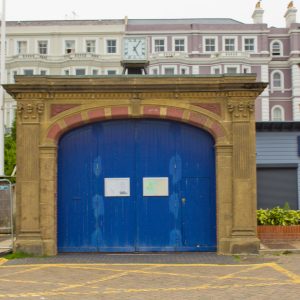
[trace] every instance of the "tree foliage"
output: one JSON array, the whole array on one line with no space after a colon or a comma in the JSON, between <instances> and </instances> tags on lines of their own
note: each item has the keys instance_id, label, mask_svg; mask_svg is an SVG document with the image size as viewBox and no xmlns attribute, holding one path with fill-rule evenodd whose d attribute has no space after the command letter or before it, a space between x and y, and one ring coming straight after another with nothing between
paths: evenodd
<instances>
[{"instance_id":1,"label":"tree foliage","mask_svg":"<svg viewBox=\"0 0 300 300\"><path fill-rule=\"evenodd\" d=\"M9 176L11 175L16 164L16 122L14 121L11 133L6 135L5 134L4 143L5 151L4 149L5 164L4 168L5 170L5 174Z\"/></svg>"}]
</instances>

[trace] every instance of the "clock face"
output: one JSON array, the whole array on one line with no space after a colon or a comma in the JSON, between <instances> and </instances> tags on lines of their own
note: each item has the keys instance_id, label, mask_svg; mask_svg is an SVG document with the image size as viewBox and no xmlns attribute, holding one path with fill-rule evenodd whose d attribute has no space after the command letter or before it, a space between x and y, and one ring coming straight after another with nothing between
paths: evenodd
<instances>
[{"instance_id":1,"label":"clock face","mask_svg":"<svg viewBox=\"0 0 300 300\"><path fill-rule=\"evenodd\" d=\"M147 56L146 38L142 37L131 37L127 38L124 38L123 58L125 60L146 60Z\"/></svg>"}]
</instances>

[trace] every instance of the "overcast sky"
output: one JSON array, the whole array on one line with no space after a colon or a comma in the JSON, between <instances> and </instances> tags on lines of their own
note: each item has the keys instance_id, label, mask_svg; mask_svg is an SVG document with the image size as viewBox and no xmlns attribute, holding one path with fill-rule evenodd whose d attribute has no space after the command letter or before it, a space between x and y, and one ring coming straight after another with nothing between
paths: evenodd
<instances>
[{"instance_id":1,"label":"overcast sky","mask_svg":"<svg viewBox=\"0 0 300 300\"><path fill-rule=\"evenodd\" d=\"M123 18L127 15L130 18L212 18L217 17L232 18L245 23L252 23L251 17L257 0L158 0L62 0L6 0L6 20L50 20L59 19L100 19ZM264 18L264 22L269 24L269 26L284 27L285 24L283 16L286 11L289 0L262 0L262 5L265 11ZM295 0L294 4L300 11L300 0ZM299 11L297 21L300 22L300 13Z\"/></svg>"}]
</instances>

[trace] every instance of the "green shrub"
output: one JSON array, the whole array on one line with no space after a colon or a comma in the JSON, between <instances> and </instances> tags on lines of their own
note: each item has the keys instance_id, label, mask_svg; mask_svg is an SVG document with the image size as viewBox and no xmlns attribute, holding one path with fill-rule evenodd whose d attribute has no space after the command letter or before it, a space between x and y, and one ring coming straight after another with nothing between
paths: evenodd
<instances>
[{"instance_id":1,"label":"green shrub","mask_svg":"<svg viewBox=\"0 0 300 300\"><path fill-rule=\"evenodd\" d=\"M300 225L300 211L292 210L284 208L276 207L272 209L265 209L267 210L261 209L257 210L257 224L260 225L284 225L282 226L291 225Z\"/></svg>"}]
</instances>

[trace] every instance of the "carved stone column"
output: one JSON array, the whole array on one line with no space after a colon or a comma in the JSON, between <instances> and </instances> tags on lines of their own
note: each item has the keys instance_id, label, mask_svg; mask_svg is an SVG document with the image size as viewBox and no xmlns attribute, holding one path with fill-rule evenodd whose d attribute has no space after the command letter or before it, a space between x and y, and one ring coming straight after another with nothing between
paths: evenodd
<instances>
[{"instance_id":1,"label":"carved stone column","mask_svg":"<svg viewBox=\"0 0 300 300\"><path fill-rule=\"evenodd\" d=\"M56 248L57 240L57 201L56 197L57 163L57 146L49 146L45 145L40 147L40 208L41 224L40 224L44 250L44 254L49 255L57 255L57 246Z\"/></svg>"},{"instance_id":2,"label":"carved stone column","mask_svg":"<svg viewBox=\"0 0 300 300\"><path fill-rule=\"evenodd\" d=\"M241 100L233 99L228 103L228 110L232 117L232 133L233 155L232 167L233 185L233 219L230 248L230 253L257 253L259 249L259 241L256 236L256 179L255 136L254 103L254 99L245 99Z\"/></svg>"},{"instance_id":3,"label":"carved stone column","mask_svg":"<svg viewBox=\"0 0 300 300\"><path fill-rule=\"evenodd\" d=\"M18 103L17 111L18 115L17 130L17 145L18 149L17 154L17 164L18 168L17 173L17 180L18 184L17 189L17 209L18 215L16 219L16 234L17 238L14 246L15 250L35 254L43 254L42 242L40 232L40 220L39 197L39 132L39 120L44 111L44 104L36 101L23 101Z\"/></svg>"},{"instance_id":4,"label":"carved stone column","mask_svg":"<svg viewBox=\"0 0 300 300\"><path fill-rule=\"evenodd\" d=\"M233 195L232 186L232 145L220 145L216 144L216 166L217 172L216 176L217 198L217 217L218 251L219 254L225 254L230 253L230 240L232 228L232 220L233 216L232 205L232 193Z\"/></svg>"}]
</instances>

